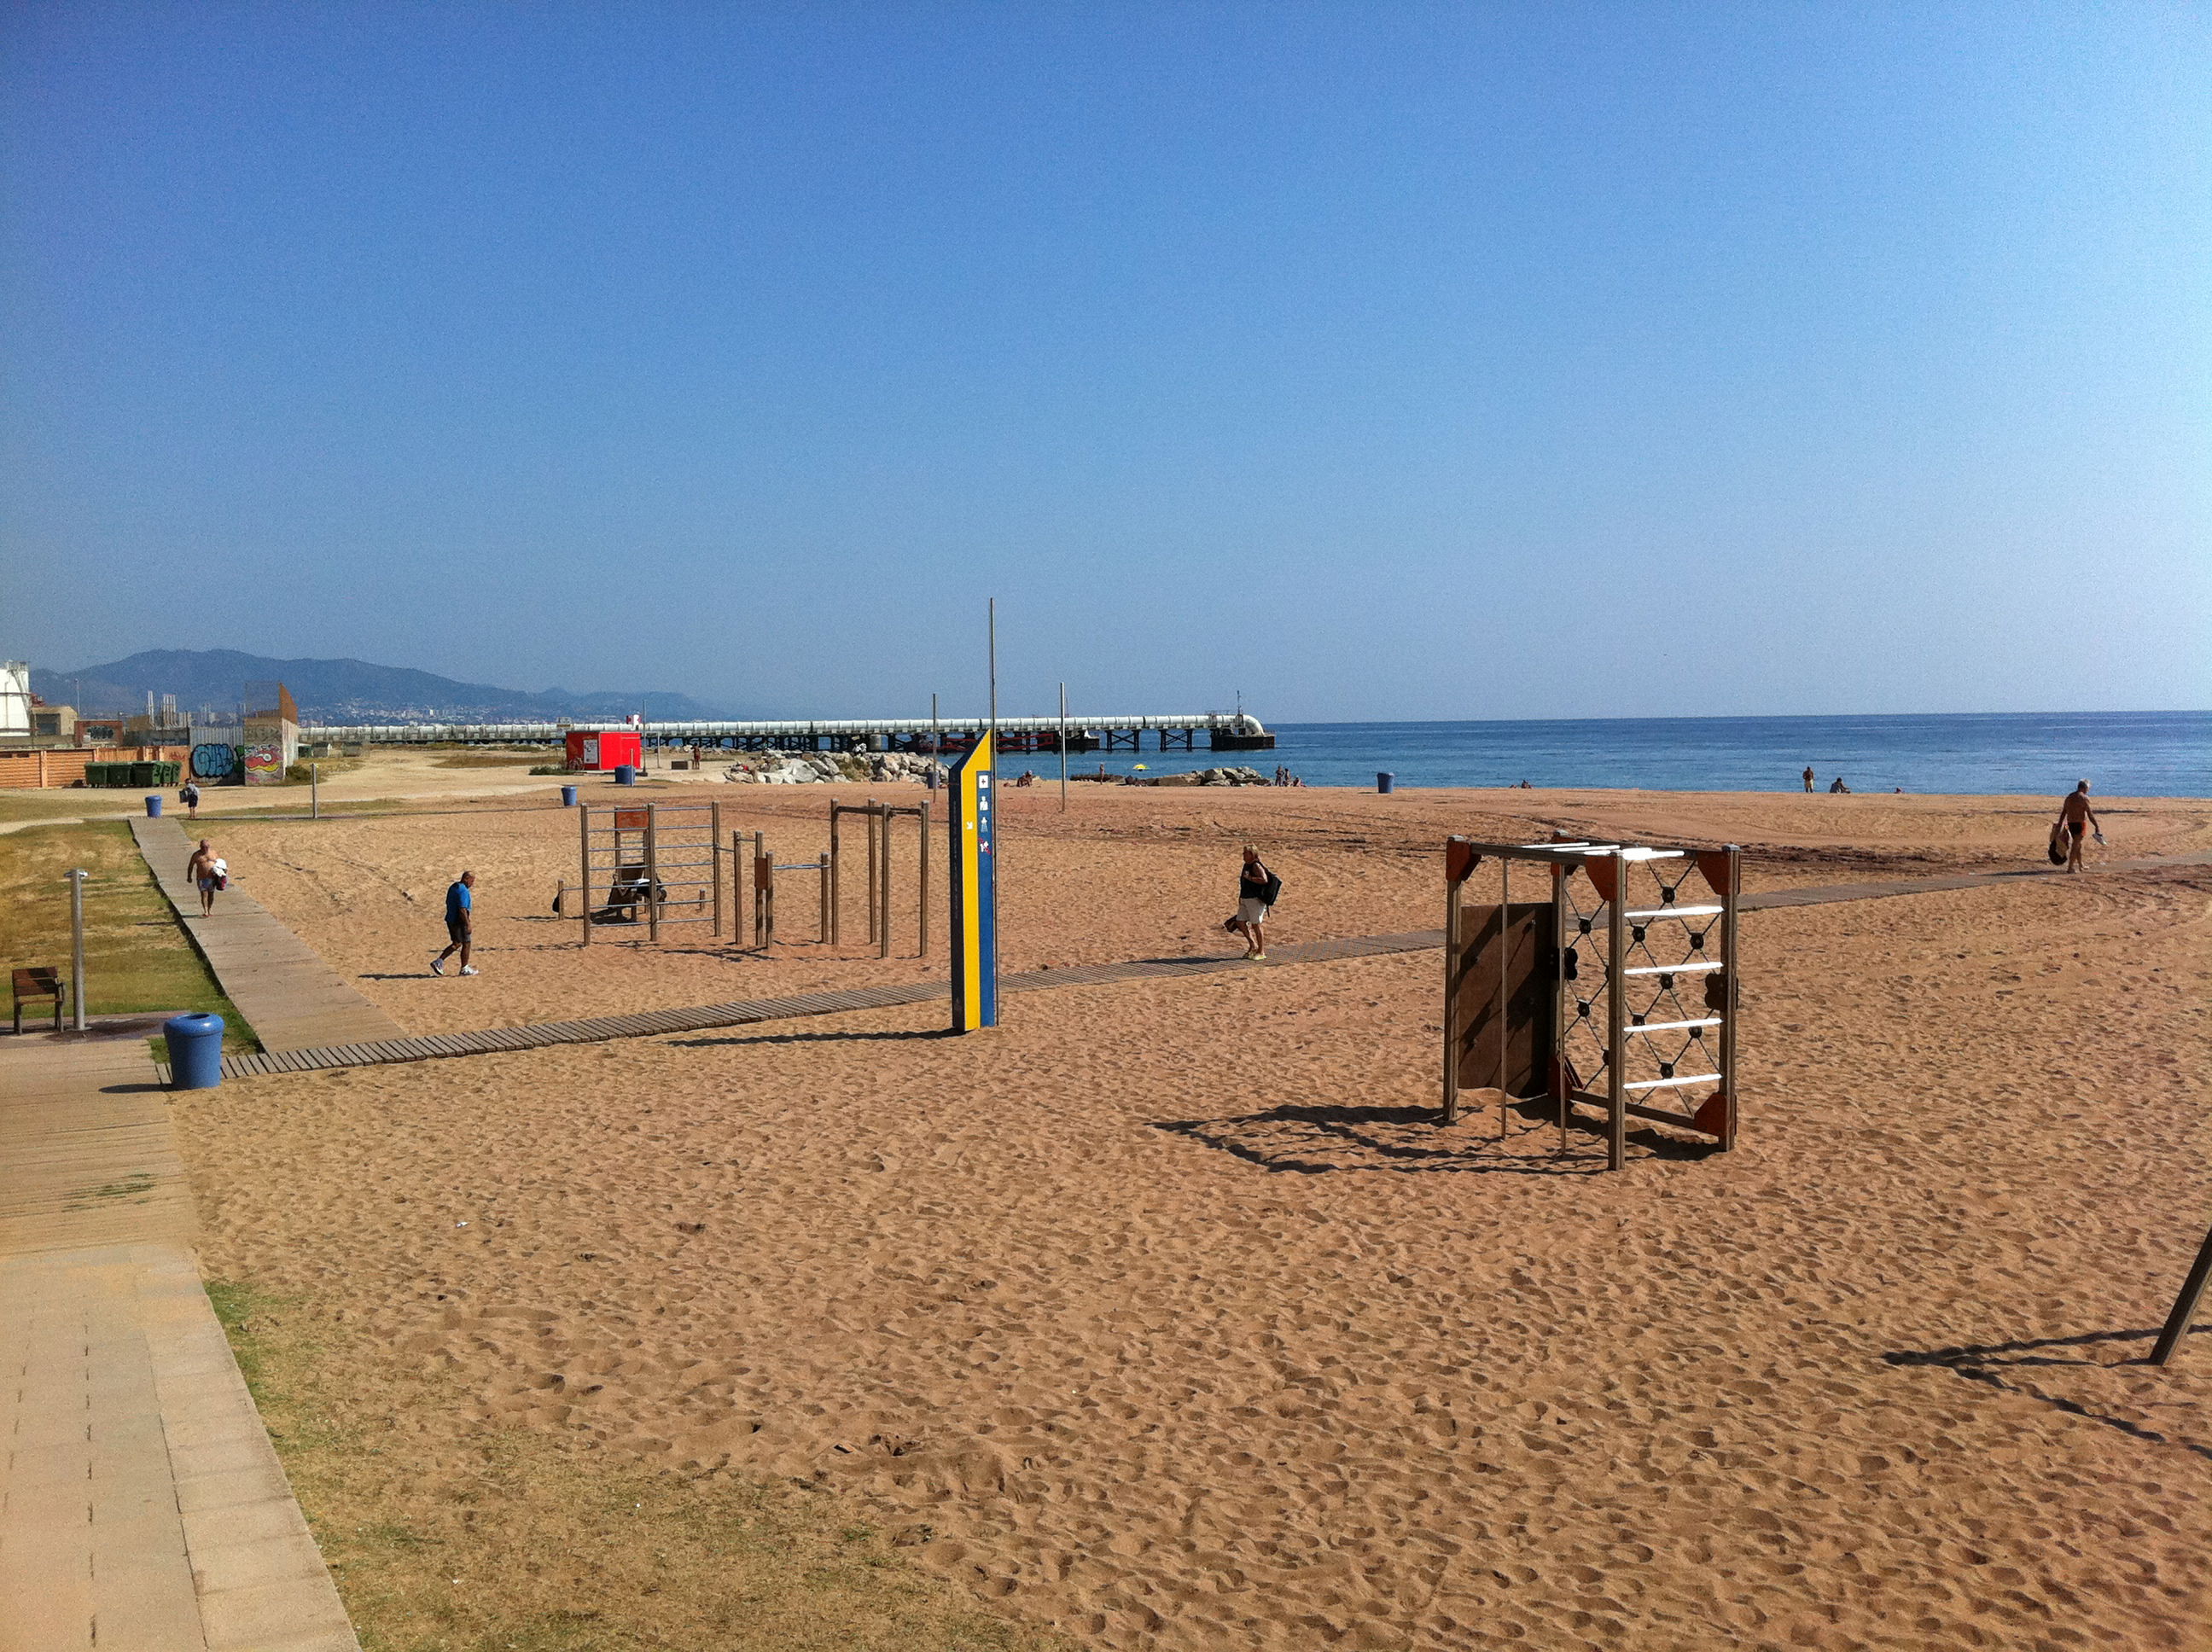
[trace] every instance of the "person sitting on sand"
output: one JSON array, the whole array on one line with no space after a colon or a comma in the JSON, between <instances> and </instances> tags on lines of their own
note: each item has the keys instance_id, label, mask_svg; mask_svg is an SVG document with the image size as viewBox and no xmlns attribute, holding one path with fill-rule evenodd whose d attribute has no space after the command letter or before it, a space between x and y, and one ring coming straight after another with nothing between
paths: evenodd
<instances>
[{"instance_id":1,"label":"person sitting on sand","mask_svg":"<svg viewBox=\"0 0 2212 1652\"><path fill-rule=\"evenodd\" d=\"M2066 840L2065 870L2071 874L2083 871L2085 835L2094 829L2097 843L2103 844L2101 824L2089 804L2090 781L2085 778L2078 781L2076 788L2062 801L2059 822Z\"/></svg>"},{"instance_id":2,"label":"person sitting on sand","mask_svg":"<svg viewBox=\"0 0 2212 1652\"><path fill-rule=\"evenodd\" d=\"M215 896L225 881L225 863L215 856L209 840L202 839L191 853L187 865L187 878L195 884L200 897L202 917L211 917Z\"/></svg>"},{"instance_id":3,"label":"person sitting on sand","mask_svg":"<svg viewBox=\"0 0 2212 1652\"><path fill-rule=\"evenodd\" d=\"M1832 783L1828 790L1831 794L1850 794L1850 789L1839 774Z\"/></svg>"},{"instance_id":4,"label":"person sitting on sand","mask_svg":"<svg viewBox=\"0 0 2212 1652\"><path fill-rule=\"evenodd\" d=\"M1249 844L1243 848L1243 864L1239 873L1237 912L1229 927L1245 935L1248 944L1246 959L1265 959L1265 924L1281 889L1281 881L1265 866L1255 847Z\"/></svg>"}]
</instances>

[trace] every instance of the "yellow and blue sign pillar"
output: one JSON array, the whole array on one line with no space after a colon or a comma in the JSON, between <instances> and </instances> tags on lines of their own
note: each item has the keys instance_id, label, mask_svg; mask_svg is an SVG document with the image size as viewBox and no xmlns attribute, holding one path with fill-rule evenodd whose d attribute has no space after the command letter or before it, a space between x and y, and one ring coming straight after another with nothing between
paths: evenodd
<instances>
[{"instance_id":1,"label":"yellow and blue sign pillar","mask_svg":"<svg viewBox=\"0 0 2212 1652\"><path fill-rule=\"evenodd\" d=\"M959 1033L996 1025L997 976L995 937L994 754L993 736L987 731L952 766L950 775L952 815L951 894L952 950L952 1031Z\"/></svg>"}]
</instances>

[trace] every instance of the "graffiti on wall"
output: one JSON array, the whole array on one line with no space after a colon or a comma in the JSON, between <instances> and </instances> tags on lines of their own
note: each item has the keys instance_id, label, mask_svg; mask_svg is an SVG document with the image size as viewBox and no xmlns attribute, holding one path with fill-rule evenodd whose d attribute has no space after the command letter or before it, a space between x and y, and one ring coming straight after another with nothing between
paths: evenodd
<instances>
[{"instance_id":1,"label":"graffiti on wall","mask_svg":"<svg viewBox=\"0 0 2212 1652\"><path fill-rule=\"evenodd\" d=\"M283 752L281 744L269 744L246 746L244 761L246 782L250 785L275 783L283 780Z\"/></svg>"},{"instance_id":2,"label":"graffiti on wall","mask_svg":"<svg viewBox=\"0 0 2212 1652\"><path fill-rule=\"evenodd\" d=\"M227 744L205 743L195 745L191 752L190 772L198 780L221 780L230 776L238 764L234 747Z\"/></svg>"}]
</instances>

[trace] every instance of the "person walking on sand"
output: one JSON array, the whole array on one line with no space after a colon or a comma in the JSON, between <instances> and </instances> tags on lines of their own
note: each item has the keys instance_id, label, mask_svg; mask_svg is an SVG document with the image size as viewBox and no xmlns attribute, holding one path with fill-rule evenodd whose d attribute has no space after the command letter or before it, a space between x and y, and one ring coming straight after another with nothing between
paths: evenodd
<instances>
[{"instance_id":1,"label":"person walking on sand","mask_svg":"<svg viewBox=\"0 0 2212 1652\"><path fill-rule=\"evenodd\" d=\"M2076 788L2062 801L2059 823L2066 839L2065 871L2071 874L2083 871L2085 836L2094 829L2097 843L2103 844L2101 824L2089 804L2090 781L2085 778L2078 781Z\"/></svg>"},{"instance_id":2,"label":"person walking on sand","mask_svg":"<svg viewBox=\"0 0 2212 1652\"><path fill-rule=\"evenodd\" d=\"M1243 863L1239 876L1237 912L1230 926L1245 936L1248 944L1244 957L1255 960L1266 958L1265 926L1273 905L1280 895L1281 880L1265 866L1255 847L1247 844L1243 850Z\"/></svg>"},{"instance_id":3,"label":"person walking on sand","mask_svg":"<svg viewBox=\"0 0 2212 1652\"><path fill-rule=\"evenodd\" d=\"M202 917L212 916L215 896L227 880L227 864L214 854L209 840L202 839L193 851L187 863L187 878L194 884L199 895Z\"/></svg>"},{"instance_id":4,"label":"person walking on sand","mask_svg":"<svg viewBox=\"0 0 2212 1652\"><path fill-rule=\"evenodd\" d=\"M1808 794L1814 793L1816 777L1814 769L1809 764L1802 772L1802 777L1803 790Z\"/></svg>"},{"instance_id":5,"label":"person walking on sand","mask_svg":"<svg viewBox=\"0 0 2212 1652\"><path fill-rule=\"evenodd\" d=\"M200 801L200 791L194 781L189 778L180 790L179 799L187 807L188 819L197 819L197 812Z\"/></svg>"},{"instance_id":6,"label":"person walking on sand","mask_svg":"<svg viewBox=\"0 0 2212 1652\"><path fill-rule=\"evenodd\" d=\"M460 960L460 976L475 976L479 973L471 962L472 944L473 872L466 870L447 890L445 913L449 944L431 960L430 969L434 975L445 975L445 961L458 951Z\"/></svg>"}]
</instances>

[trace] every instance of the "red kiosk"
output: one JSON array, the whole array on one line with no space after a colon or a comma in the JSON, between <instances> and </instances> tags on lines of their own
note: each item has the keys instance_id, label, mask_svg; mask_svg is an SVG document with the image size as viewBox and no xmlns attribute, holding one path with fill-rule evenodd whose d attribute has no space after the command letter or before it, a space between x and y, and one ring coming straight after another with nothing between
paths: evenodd
<instances>
[{"instance_id":1,"label":"red kiosk","mask_svg":"<svg viewBox=\"0 0 2212 1652\"><path fill-rule=\"evenodd\" d=\"M571 771L611 771L621 764L642 768L642 734L637 731L613 729L597 731L569 731L566 736L566 768Z\"/></svg>"}]
</instances>

